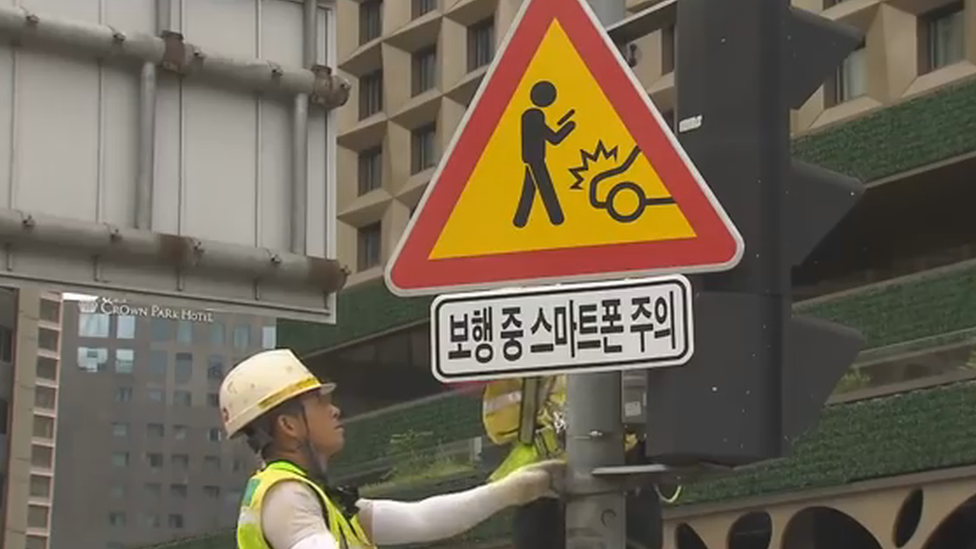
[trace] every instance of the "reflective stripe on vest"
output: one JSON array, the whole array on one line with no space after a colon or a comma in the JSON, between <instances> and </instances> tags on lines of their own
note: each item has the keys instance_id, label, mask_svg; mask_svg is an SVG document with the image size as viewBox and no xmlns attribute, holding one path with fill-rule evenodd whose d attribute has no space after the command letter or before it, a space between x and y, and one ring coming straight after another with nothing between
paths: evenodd
<instances>
[{"instance_id":1,"label":"reflective stripe on vest","mask_svg":"<svg viewBox=\"0 0 976 549\"><path fill-rule=\"evenodd\" d=\"M295 465L285 462L274 462L252 476L248 482L242 499L237 528L237 539L238 549L272 549L265 539L261 525L261 511L264 498L268 490L279 482L287 480L299 481L312 488L323 504L325 513L325 520L330 532L338 542L341 549L369 549L373 547L369 542L357 517L347 520L319 486L305 475L303 471Z\"/></svg>"}]
</instances>

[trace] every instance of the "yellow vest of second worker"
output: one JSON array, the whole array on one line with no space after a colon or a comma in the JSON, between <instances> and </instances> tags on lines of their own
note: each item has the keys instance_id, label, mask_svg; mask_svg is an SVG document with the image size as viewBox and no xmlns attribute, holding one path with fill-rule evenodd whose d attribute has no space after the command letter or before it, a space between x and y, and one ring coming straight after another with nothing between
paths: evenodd
<instances>
[{"instance_id":1,"label":"yellow vest of second worker","mask_svg":"<svg viewBox=\"0 0 976 549\"><path fill-rule=\"evenodd\" d=\"M287 462L275 462L253 475L248 482L242 501L237 529L237 539L238 549L272 549L265 539L261 525L261 515L263 500L268 490L278 482L289 480L302 482L313 489L322 502L326 513L325 520L330 532L340 545L340 549L369 549L373 547L362 528L357 517L347 520L318 484L308 478L300 468Z\"/></svg>"}]
</instances>

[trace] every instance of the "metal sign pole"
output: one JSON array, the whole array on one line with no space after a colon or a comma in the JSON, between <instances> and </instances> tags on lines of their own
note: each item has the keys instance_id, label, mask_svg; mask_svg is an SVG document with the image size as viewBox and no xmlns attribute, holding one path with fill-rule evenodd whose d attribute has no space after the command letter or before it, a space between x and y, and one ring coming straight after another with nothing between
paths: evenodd
<instances>
[{"instance_id":1,"label":"metal sign pole","mask_svg":"<svg viewBox=\"0 0 976 549\"><path fill-rule=\"evenodd\" d=\"M624 440L622 413L622 377L620 371L570 375L567 381L567 449L569 469L568 491L569 497L566 508L566 549L626 549L625 496L618 485L594 476L590 473L597 467L624 465ZM626 12L626 0L586 0L604 27L624 19Z\"/></svg>"}]
</instances>

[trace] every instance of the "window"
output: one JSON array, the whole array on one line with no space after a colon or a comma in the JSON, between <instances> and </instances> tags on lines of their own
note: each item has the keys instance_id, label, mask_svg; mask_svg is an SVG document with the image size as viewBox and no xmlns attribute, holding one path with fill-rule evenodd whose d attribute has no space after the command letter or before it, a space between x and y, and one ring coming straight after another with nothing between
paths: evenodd
<instances>
[{"instance_id":1,"label":"window","mask_svg":"<svg viewBox=\"0 0 976 549\"><path fill-rule=\"evenodd\" d=\"M8 430L9 406L8 400L4 399L0 399L0 434L7 434Z\"/></svg>"},{"instance_id":2,"label":"window","mask_svg":"<svg viewBox=\"0 0 976 549\"><path fill-rule=\"evenodd\" d=\"M413 55L412 66L412 95L416 96L434 87L436 78L436 45L416 51Z\"/></svg>"},{"instance_id":3,"label":"window","mask_svg":"<svg viewBox=\"0 0 976 549\"><path fill-rule=\"evenodd\" d=\"M358 232L357 253L357 267L359 271L363 271L379 265L381 261L381 222L376 223L360 228Z\"/></svg>"},{"instance_id":4,"label":"window","mask_svg":"<svg viewBox=\"0 0 976 549\"><path fill-rule=\"evenodd\" d=\"M9 363L13 361L13 332L11 329L4 327L0 327L0 360Z\"/></svg>"},{"instance_id":5,"label":"window","mask_svg":"<svg viewBox=\"0 0 976 549\"><path fill-rule=\"evenodd\" d=\"M233 345L235 349L246 350L250 345L250 325L238 325L234 327L233 336Z\"/></svg>"},{"instance_id":6,"label":"window","mask_svg":"<svg viewBox=\"0 0 976 549\"><path fill-rule=\"evenodd\" d=\"M235 458L232 463L232 468L233 472L238 472L244 469L245 465L244 460L240 458Z\"/></svg>"},{"instance_id":7,"label":"window","mask_svg":"<svg viewBox=\"0 0 976 549\"><path fill-rule=\"evenodd\" d=\"M209 471L219 471L221 459L217 456L204 456L204 468Z\"/></svg>"},{"instance_id":8,"label":"window","mask_svg":"<svg viewBox=\"0 0 976 549\"><path fill-rule=\"evenodd\" d=\"M435 162L435 142L436 128L434 124L430 124L416 129L412 132L411 143L411 173L415 174L434 166Z\"/></svg>"},{"instance_id":9,"label":"window","mask_svg":"<svg viewBox=\"0 0 976 549\"><path fill-rule=\"evenodd\" d=\"M161 523L159 515L153 513L149 513L144 515L144 519L143 520L145 525L150 528L159 528L161 525Z\"/></svg>"},{"instance_id":10,"label":"window","mask_svg":"<svg viewBox=\"0 0 976 549\"><path fill-rule=\"evenodd\" d=\"M153 439L160 439L164 437L165 432L165 428L163 424L155 423L148 423L147 426L147 437Z\"/></svg>"},{"instance_id":11,"label":"window","mask_svg":"<svg viewBox=\"0 0 976 549\"><path fill-rule=\"evenodd\" d=\"M47 540L49 538L35 535L27 535L26 540L25 549L48 549Z\"/></svg>"},{"instance_id":12,"label":"window","mask_svg":"<svg viewBox=\"0 0 976 549\"><path fill-rule=\"evenodd\" d=\"M128 437L129 431L127 423L115 422L112 425L112 431L113 437L118 438L124 438Z\"/></svg>"},{"instance_id":13,"label":"window","mask_svg":"<svg viewBox=\"0 0 976 549\"><path fill-rule=\"evenodd\" d=\"M192 344L193 338L193 325L191 322L182 320L177 322L177 342L181 344L188 345Z\"/></svg>"},{"instance_id":14,"label":"window","mask_svg":"<svg viewBox=\"0 0 976 549\"><path fill-rule=\"evenodd\" d=\"M169 514L169 527L176 529L181 529L184 527L184 523L183 516L179 514Z\"/></svg>"},{"instance_id":15,"label":"window","mask_svg":"<svg viewBox=\"0 0 976 549\"><path fill-rule=\"evenodd\" d=\"M359 80L359 119L362 120L382 111L384 103L383 77L382 68L363 75Z\"/></svg>"},{"instance_id":16,"label":"window","mask_svg":"<svg viewBox=\"0 0 976 549\"><path fill-rule=\"evenodd\" d=\"M127 492L126 485L122 482L116 482L111 485L110 491L110 497L114 499L120 499L124 498Z\"/></svg>"},{"instance_id":17,"label":"window","mask_svg":"<svg viewBox=\"0 0 976 549\"><path fill-rule=\"evenodd\" d=\"M866 51L863 45L855 50L846 58L833 77L826 82L824 90L825 107L831 107L861 96L867 93L867 74Z\"/></svg>"},{"instance_id":18,"label":"window","mask_svg":"<svg viewBox=\"0 0 976 549\"><path fill-rule=\"evenodd\" d=\"M35 444L32 447L31 462L32 466L45 469L50 469L53 464L53 448Z\"/></svg>"},{"instance_id":19,"label":"window","mask_svg":"<svg viewBox=\"0 0 976 549\"><path fill-rule=\"evenodd\" d=\"M120 542L108 542L106 545L106 549L126 549L126 545Z\"/></svg>"},{"instance_id":20,"label":"window","mask_svg":"<svg viewBox=\"0 0 976 549\"><path fill-rule=\"evenodd\" d=\"M359 26L359 41L360 45L364 44L380 36L382 32L382 12L383 4L382 0L365 0L360 4L359 11Z\"/></svg>"},{"instance_id":21,"label":"window","mask_svg":"<svg viewBox=\"0 0 976 549\"><path fill-rule=\"evenodd\" d=\"M49 498L51 495L51 477L38 475L30 475L30 484L29 493L31 497L42 498Z\"/></svg>"},{"instance_id":22,"label":"window","mask_svg":"<svg viewBox=\"0 0 976 549\"><path fill-rule=\"evenodd\" d=\"M468 72L473 71L478 68L489 64L494 54L494 18L492 17L471 26L468 30Z\"/></svg>"},{"instance_id":23,"label":"window","mask_svg":"<svg viewBox=\"0 0 976 549\"><path fill-rule=\"evenodd\" d=\"M164 390L157 388L147 388L147 395L150 402L164 403Z\"/></svg>"},{"instance_id":24,"label":"window","mask_svg":"<svg viewBox=\"0 0 976 549\"><path fill-rule=\"evenodd\" d=\"M36 385L35 388L35 407L43 409L53 410L56 406L56 390L53 388ZM5 413L0 415L0 421L5 422Z\"/></svg>"},{"instance_id":25,"label":"window","mask_svg":"<svg viewBox=\"0 0 976 549\"><path fill-rule=\"evenodd\" d=\"M219 322L215 322L210 325L209 329L210 343L212 347L220 348L224 346L225 342L225 328L223 324Z\"/></svg>"},{"instance_id":26,"label":"window","mask_svg":"<svg viewBox=\"0 0 976 549\"><path fill-rule=\"evenodd\" d=\"M189 456L185 454L173 454L171 458L171 462L174 469L186 471L189 467Z\"/></svg>"},{"instance_id":27,"label":"window","mask_svg":"<svg viewBox=\"0 0 976 549\"><path fill-rule=\"evenodd\" d=\"M60 303L45 299L41 299L39 314L41 319L49 322L56 323L60 323L60 312L61 308Z\"/></svg>"},{"instance_id":28,"label":"window","mask_svg":"<svg viewBox=\"0 0 976 549\"><path fill-rule=\"evenodd\" d=\"M49 507L37 505L29 505L28 510L28 528L38 528L42 529L47 528L50 510Z\"/></svg>"},{"instance_id":29,"label":"window","mask_svg":"<svg viewBox=\"0 0 976 549\"><path fill-rule=\"evenodd\" d=\"M243 495L241 491L236 489L228 490L225 496L225 504L232 506L238 506L240 503Z\"/></svg>"},{"instance_id":30,"label":"window","mask_svg":"<svg viewBox=\"0 0 976 549\"><path fill-rule=\"evenodd\" d=\"M93 338L105 338L109 337L110 327L110 315L101 313L79 313L78 336Z\"/></svg>"},{"instance_id":31,"label":"window","mask_svg":"<svg viewBox=\"0 0 976 549\"><path fill-rule=\"evenodd\" d=\"M119 339L134 339L135 337L136 326L135 317L127 315L120 315L116 317L116 337Z\"/></svg>"},{"instance_id":32,"label":"window","mask_svg":"<svg viewBox=\"0 0 976 549\"><path fill-rule=\"evenodd\" d=\"M437 0L412 0L412 18L418 18L436 9L437 5Z\"/></svg>"},{"instance_id":33,"label":"window","mask_svg":"<svg viewBox=\"0 0 976 549\"><path fill-rule=\"evenodd\" d=\"M147 464L153 469L160 469L163 465L163 455L160 453L146 453Z\"/></svg>"},{"instance_id":34,"label":"window","mask_svg":"<svg viewBox=\"0 0 976 549\"><path fill-rule=\"evenodd\" d=\"M219 408L219 395L216 393L208 393L206 398L208 407Z\"/></svg>"},{"instance_id":35,"label":"window","mask_svg":"<svg viewBox=\"0 0 976 549\"><path fill-rule=\"evenodd\" d=\"M151 321L151 336L153 341L162 342L169 341L171 338L172 323L170 320L161 318L153 318Z\"/></svg>"},{"instance_id":36,"label":"window","mask_svg":"<svg viewBox=\"0 0 976 549\"><path fill-rule=\"evenodd\" d=\"M54 432L55 424L54 419L46 416L35 415L33 419L33 435L35 438L54 439Z\"/></svg>"},{"instance_id":37,"label":"window","mask_svg":"<svg viewBox=\"0 0 976 549\"><path fill-rule=\"evenodd\" d=\"M219 499L220 495L220 488L217 486L203 486L203 493L208 499L215 500Z\"/></svg>"},{"instance_id":38,"label":"window","mask_svg":"<svg viewBox=\"0 0 976 549\"><path fill-rule=\"evenodd\" d=\"M382 184L382 147L379 146L360 152L358 158L358 191L359 195L363 195L373 190L380 188Z\"/></svg>"},{"instance_id":39,"label":"window","mask_svg":"<svg viewBox=\"0 0 976 549\"><path fill-rule=\"evenodd\" d=\"M167 372L168 364L168 355L165 351L151 350L149 357L149 371L152 376L157 377L165 377Z\"/></svg>"},{"instance_id":40,"label":"window","mask_svg":"<svg viewBox=\"0 0 976 549\"><path fill-rule=\"evenodd\" d=\"M130 402L132 397L132 387L117 387L115 397L116 402Z\"/></svg>"},{"instance_id":41,"label":"window","mask_svg":"<svg viewBox=\"0 0 976 549\"><path fill-rule=\"evenodd\" d=\"M107 348L97 348L79 347L77 352L79 368L90 373L106 371L109 353Z\"/></svg>"},{"instance_id":42,"label":"window","mask_svg":"<svg viewBox=\"0 0 976 549\"><path fill-rule=\"evenodd\" d=\"M188 391L177 390L173 392L173 402L174 406L187 407L192 406L192 394Z\"/></svg>"},{"instance_id":43,"label":"window","mask_svg":"<svg viewBox=\"0 0 976 549\"><path fill-rule=\"evenodd\" d=\"M964 4L960 1L932 11L920 17L918 27L919 53L919 73L924 74L955 63L964 59L965 55L965 35Z\"/></svg>"},{"instance_id":44,"label":"window","mask_svg":"<svg viewBox=\"0 0 976 549\"><path fill-rule=\"evenodd\" d=\"M216 355L212 355L208 357L208 371L207 375L209 380L215 381L219 381L223 379L224 365L224 357Z\"/></svg>"},{"instance_id":45,"label":"window","mask_svg":"<svg viewBox=\"0 0 976 549\"><path fill-rule=\"evenodd\" d=\"M178 384L184 384L189 383L192 377L192 369L193 355L190 353L175 353L175 368L174 381Z\"/></svg>"},{"instance_id":46,"label":"window","mask_svg":"<svg viewBox=\"0 0 976 549\"><path fill-rule=\"evenodd\" d=\"M57 352L59 343L59 333L56 331L41 327L38 331L38 346L42 349Z\"/></svg>"},{"instance_id":47,"label":"window","mask_svg":"<svg viewBox=\"0 0 976 549\"><path fill-rule=\"evenodd\" d=\"M186 484L171 484L170 489L170 496L174 498L185 499L188 493L188 488Z\"/></svg>"},{"instance_id":48,"label":"window","mask_svg":"<svg viewBox=\"0 0 976 549\"><path fill-rule=\"evenodd\" d=\"M208 431L208 440L211 442L220 442L222 439L222 432L220 428L209 428Z\"/></svg>"},{"instance_id":49,"label":"window","mask_svg":"<svg viewBox=\"0 0 976 549\"><path fill-rule=\"evenodd\" d=\"M131 349L116 349L116 360L115 369L116 373L129 374L133 373L134 365L134 351Z\"/></svg>"},{"instance_id":50,"label":"window","mask_svg":"<svg viewBox=\"0 0 976 549\"><path fill-rule=\"evenodd\" d=\"M676 29L673 24L662 29L661 44L662 48L661 53L662 74L668 74L673 72L675 67L675 61Z\"/></svg>"},{"instance_id":51,"label":"window","mask_svg":"<svg viewBox=\"0 0 976 549\"><path fill-rule=\"evenodd\" d=\"M174 440L185 440L187 437L188 427L184 425L173 425Z\"/></svg>"},{"instance_id":52,"label":"window","mask_svg":"<svg viewBox=\"0 0 976 549\"><path fill-rule=\"evenodd\" d=\"M144 488L147 495L151 499L159 499L161 496L161 483L147 483Z\"/></svg>"},{"instance_id":53,"label":"window","mask_svg":"<svg viewBox=\"0 0 976 549\"><path fill-rule=\"evenodd\" d=\"M129 456L128 452L113 452L111 455L111 463L113 467L119 468L123 468L128 466L129 462Z\"/></svg>"},{"instance_id":54,"label":"window","mask_svg":"<svg viewBox=\"0 0 976 549\"><path fill-rule=\"evenodd\" d=\"M38 356L36 364L36 373L37 377L46 380L57 381L57 359L48 357Z\"/></svg>"},{"instance_id":55,"label":"window","mask_svg":"<svg viewBox=\"0 0 976 549\"><path fill-rule=\"evenodd\" d=\"M109 515L109 522L110 526L115 527L125 527L127 523L126 517L125 513L119 512L110 512Z\"/></svg>"},{"instance_id":56,"label":"window","mask_svg":"<svg viewBox=\"0 0 976 549\"><path fill-rule=\"evenodd\" d=\"M262 329L262 349L274 349L277 344L277 330L276 326L264 326Z\"/></svg>"}]
</instances>

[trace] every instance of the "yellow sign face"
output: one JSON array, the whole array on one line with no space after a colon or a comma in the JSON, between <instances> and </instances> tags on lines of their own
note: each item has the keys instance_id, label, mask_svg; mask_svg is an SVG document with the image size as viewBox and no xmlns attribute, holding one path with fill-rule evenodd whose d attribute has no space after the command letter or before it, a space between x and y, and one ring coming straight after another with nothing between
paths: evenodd
<instances>
[{"instance_id":1,"label":"yellow sign face","mask_svg":"<svg viewBox=\"0 0 976 549\"><path fill-rule=\"evenodd\" d=\"M557 19L553 19L468 181L428 258L442 259L528 251L696 238L696 233L604 93Z\"/></svg>"}]
</instances>

